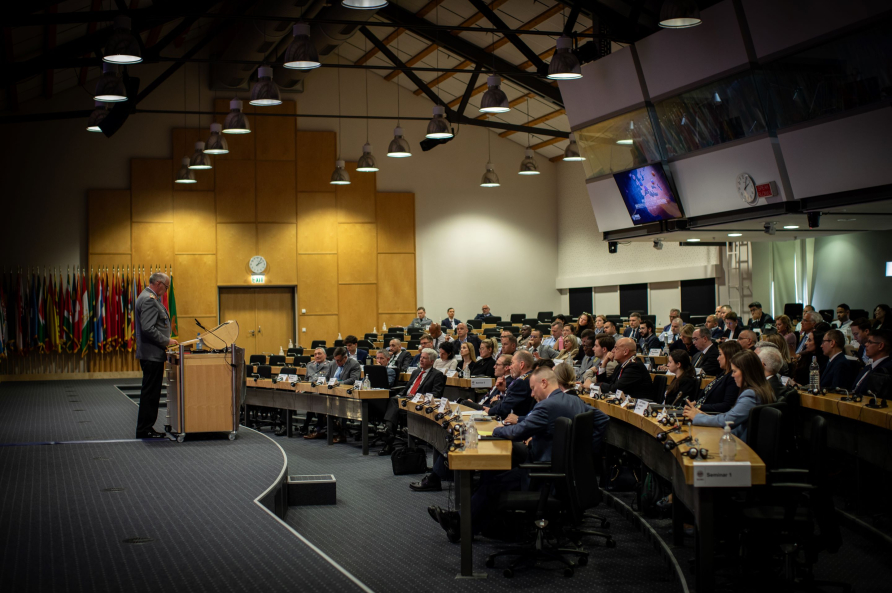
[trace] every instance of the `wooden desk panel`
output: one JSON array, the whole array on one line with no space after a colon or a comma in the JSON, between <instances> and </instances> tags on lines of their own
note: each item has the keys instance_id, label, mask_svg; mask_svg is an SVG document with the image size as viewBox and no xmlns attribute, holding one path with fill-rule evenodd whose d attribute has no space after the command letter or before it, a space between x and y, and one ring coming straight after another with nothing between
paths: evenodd
<instances>
[{"instance_id":1,"label":"wooden desk panel","mask_svg":"<svg viewBox=\"0 0 892 593\"><path fill-rule=\"evenodd\" d=\"M837 394L819 395L813 395L803 391L799 391L800 403L802 407L865 423L892 431L892 407L873 409L865 406L871 401L866 395L861 403L840 401L843 396Z\"/></svg>"}]
</instances>

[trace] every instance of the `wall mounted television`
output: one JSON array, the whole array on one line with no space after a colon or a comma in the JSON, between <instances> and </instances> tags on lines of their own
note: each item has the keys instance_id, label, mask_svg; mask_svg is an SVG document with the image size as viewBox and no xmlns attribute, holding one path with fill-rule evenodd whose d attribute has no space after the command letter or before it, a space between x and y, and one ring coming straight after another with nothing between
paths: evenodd
<instances>
[{"instance_id":1,"label":"wall mounted television","mask_svg":"<svg viewBox=\"0 0 892 593\"><path fill-rule=\"evenodd\" d=\"M661 164L656 163L642 167L619 173L613 175L634 225L639 225L673 219L682 218L683 214L680 202L671 187Z\"/></svg>"}]
</instances>

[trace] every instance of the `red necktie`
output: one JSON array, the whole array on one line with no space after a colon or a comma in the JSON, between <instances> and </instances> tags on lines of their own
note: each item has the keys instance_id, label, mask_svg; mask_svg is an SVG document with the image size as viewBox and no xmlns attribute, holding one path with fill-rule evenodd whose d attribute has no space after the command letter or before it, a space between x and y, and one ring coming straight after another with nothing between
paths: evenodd
<instances>
[{"instance_id":1,"label":"red necktie","mask_svg":"<svg viewBox=\"0 0 892 593\"><path fill-rule=\"evenodd\" d=\"M410 390L408 395L415 395L422 381L425 371L421 371L417 377Z\"/></svg>"}]
</instances>

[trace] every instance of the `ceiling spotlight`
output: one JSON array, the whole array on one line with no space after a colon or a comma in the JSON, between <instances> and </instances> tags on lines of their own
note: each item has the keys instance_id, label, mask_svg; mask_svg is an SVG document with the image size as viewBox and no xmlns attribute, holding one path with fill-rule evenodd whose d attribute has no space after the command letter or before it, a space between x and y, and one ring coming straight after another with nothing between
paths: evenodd
<instances>
[{"instance_id":1,"label":"ceiling spotlight","mask_svg":"<svg viewBox=\"0 0 892 593\"><path fill-rule=\"evenodd\" d=\"M443 139L452 138L453 134L448 121L445 117L445 107L436 104L433 108L433 116L428 124L426 138L433 139Z\"/></svg>"},{"instance_id":2,"label":"ceiling spotlight","mask_svg":"<svg viewBox=\"0 0 892 593\"><path fill-rule=\"evenodd\" d=\"M86 131L93 132L102 132L99 126L106 117L110 111L110 106L103 102L95 101L95 108L88 118Z\"/></svg>"},{"instance_id":3,"label":"ceiling spotlight","mask_svg":"<svg viewBox=\"0 0 892 593\"><path fill-rule=\"evenodd\" d=\"M103 63L103 72L97 83L94 95L94 100L102 102L123 102L128 100L125 87L122 79L118 74L118 65L111 63Z\"/></svg>"},{"instance_id":4,"label":"ceiling spotlight","mask_svg":"<svg viewBox=\"0 0 892 593\"><path fill-rule=\"evenodd\" d=\"M230 101L230 112L226 117L223 124L223 133L228 134L247 134L251 132L248 122L242 110L243 102L236 98Z\"/></svg>"},{"instance_id":5,"label":"ceiling spotlight","mask_svg":"<svg viewBox=\"0 0 892 593\"><path fill-rule=\"evenodd\" d=\"M119 64L134 64L142 62L140 46L138 41L131 31L131 19L126 16L120 15L115 18L113 27L114 31L109 40L105 48L103 59L104 62Z\"/></svg>"},{"instance_id":6,"label":"ceiling spotlight","mask_svg":"<svg viewBox=\"0 0 892 593\"><path fill-rule=\"evenodd\" d=\"M483 113L504 113L510 110L509 102L505 92L500 89L500 76L493 75L488 77L487 82L488 90L484 93L479 111Z\"/></svg>"},{"instance_id":7,"label":"ceiling spotlight","mask_svg":"<svg viewBox=\"0 0 892 593\"><path fill-rule=\"evenodd\" d=\"M632 145L634 141L633 140L632 135L634 131L634 121L630 121L628 137L626 138L617 140L615 144L624 145Z\"/></svg>"},{"instance_id":8,"label":"ceiling spotlight","mask_svg":"<svg viewBox=\"0 0 892 593\"><path fill-rule=\"evenodd\" d=\"M406 158L411 157L411 152L409 144L403 137L403 131L401 127L397 126L394 130L394 137L390 143L388 149L387 156L394 158Z\"/></svg>"},{"instance_id":9,"label":"ceiling spotlight","mask_svg":"<svg viewBox=\"0 0 892 593\"><path fill-rule=\"evenodd\" d=\"M256 106L274 106L282 104L278 87L272 79L273 71L272 67L263 66L258 67L258 79L252 88L251 97L249 104Z\"/></svg>"},{"instance_id":10,"label":"ceiling spotlight","mask_svg":"<svg viewBox=\"0 0 892 593\"><path fill-rule=\"evenodd\" d=\"M568 37L562 36L556 40L556 50L549 64L547 78L554 80L569 80L582 78L580 63L578 59L572 52L572 40Z\"/></svg>"},{"instance_id":11,"label":"ceiling spotlight","mask_svg":"<svg viewBox=\"0 0 892 593\"><path fill-rule=\"evenodd\" d=\"M389 4L387 0L342 0L341 4L346 8L364 10L377 10L385 7Z\"/></svg>"},{"instance_id":12,"label":"ceiling spotlight","mask_svg":"<svg viewBox=\"0 0 892 593\"><path fill-rule=\"evenodd\" d=\"M358 162L357 169L358 172L375 172L379 170L375 158L372 154L372 147L369 143L365 143L362 148L363 153Z\"/></svg>"},{"instance_id":13,"label":"ceiling spotlight","mask_svg":"<svg viewBox=\"0 0 892 593\"><path fill-rule=\"evenodd\" d=\"M189 163L189 169L194 170L204 170L211 169L212 167L209 156L204 152L205 148L205 142L199 141L195 143L195 151L192 156Z\"/></svg>"},{"instance_id":14,"label":"ceiling spotlight","mask_svg":"<svg viewBox=\"0 0 892 593\"><path fill-rule=\"evenodd\" d=\"M702 23L698 6L695 0L665 0L662 5L660 12L660 19L659 26L666 28L687 28L699 25Z\"/></svg>"},{"instance_id":15,"label":"ceiling spotlight","mask_svg":"<svg viewBox=\"0 0 892 593\"><path fill-rule=\"evenodd\" d=\"M663 248L663 243L662 239L655 239L653 242L653 248L656 250L662 250Z\"/></svg>"},{"instance_id":16,"label":"ceiling spotlight","mask_svg":"<svg viewBox=\"0 0 892 593\"><path fill-rule=\"evenodd\" d=\"M480 187L499 187L500 185L499 179L497 174L495 173L493 164L489 161L486 165L486 171L482 177Z\"/></svg>"},{"instance_id":17,"label":"ceiling spotlight","mask_svg":"<svg viewBox=\"0 0 892 593\"><path fill-rule=\"evenodd\" d=\"M345 168L345 161L341 160L336 160L336 168L331 176L330 184L335 185L349 185L351 182L348 173Z\"/></svg>"},{"instance_id":18,"label":"ceiling spotlight","mask_svg":"<svg viewBox=\"0 0 892 593\"><path fill-rule=\"evenodd\" d=\"M807 212L806 215L809 229L815 229L820 227L821 212Z\"/></svg>"},{"instance_id":19,"label":"ceiling spotlight","mask_svg":"<svg viewBox=\"0 0 892 593\"><path fill-rule=\"evenodd\" d=\"M698 238L690 238L685 241L690 242L699 242L702 240Z\"/></svg>"},{"instance_id":20,"label":"ceiling spotlight","mask_svg":"<svg viewBox=\"0 0 892 593\"><path fill-rule=\"evenodd\" d=\"M565 148L563 160L566 161L582 161L586 159L580 155L578 146L573 133L570 133L569 138L569 145Z\"/></svg>"},{"instance_id":21,"label":"ceiling spotlight","mask_svg":"<svg viewBox=\"0 0 892 593\"><path fill-rule=\"evenodd\" d=\"M742 236L742 233L728 233L727 237L738 237Z\"/></svg>"},{"instance_id":22,"label":"ceiling spotlight","mask_svg":"<svg viewBox=\"0 0 892 593\"><path fill-rule=\"evenodd\" d=\"M786 225L782 227L787 230L794 230L799 228L799 225Z\"/></svg>"},{"instance_id":23,"label":"ceiling spotlight","mask_svg":"<svg viewBox=\"0 0 892 593\"><path fill-rule=\"evenodd\" d=\"M284 67L290 69L307 70L317 68L321 66L316 48L310 38L311 28L309 24L303 23L296 23L293 27L293 38L286 50L284 58Z\"/></svg>"},{"instance_id":24,"label":"ceiling spotlight","mask_svg":"<svg viewBox=\"0 0 892 593\"><path fill-rule=\"evenodd\" d=\"M222 125L218 123L210 123L210 135L208 139L204 150L205 154L211 154L216 155L229 153L228 142L222 134Z\"/></svg>"},{"instance_id":25,"label":"ceiling spotlight","mask_svg":"<svg viewBox=\"0 0 892 593\"><path fill-rule=\"evenodd\" d=\"M533 150L529 147L527 147L525 153L525 158L522 160L518 174L523 175L539 175L540 173L534 158Z\"/></svg>"},{"instance_id":26,"label":"ceiling spotlight","mask_svg":"<svg viewBox=\"0 0 892 593\"><path fill-rule=\"evenodd\" d=\"M769 222L765 222L763 225L764 232L769 235L773 236L776 232L776 227L777 223L774 221Z\"/></svg>"},{"instance_id":27,"label":"ceiling spotlight","mask_svg":"<svg viewBox=\"0 0 892 593\"><path fill-rule=\"evenodd\" d=\"M182 165L177 175L175 183L186 184L192 184L197 183L194 173L189 167L190 163L190 157L183 157L182 161Z\"/></svg>"}]
</instances>

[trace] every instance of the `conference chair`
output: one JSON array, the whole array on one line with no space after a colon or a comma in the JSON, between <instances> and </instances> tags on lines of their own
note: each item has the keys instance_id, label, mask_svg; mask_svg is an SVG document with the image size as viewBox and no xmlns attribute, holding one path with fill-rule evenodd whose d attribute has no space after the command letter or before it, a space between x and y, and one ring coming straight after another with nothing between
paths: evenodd
<instances>
[{"instance_id":1,"label":"conference chair","mask_svg":"<svg viewBox=\"0 0 892 593\"><path fill-rule=\"evenodd\" d=\"M642 321L650 320L656 327L656 315L643 315L642 317Z\"/></svg>"},{"instance_id":2,"label":"conference chair","mask_svg":"<svg viewBox=\"0 0 892 593\"><path fill-rule=\"evenodd\" d=\"M691 317L691 313L688 311L681 311L680 314L682 320L684 320L685 324L689 323L689 318Z\"/></svg>"},{"instance_id":3,"label":"conference chair","mask_svg":"<svg viewBox=\"0 0 892 593\"><path fill-rule=\"evenodd\" d=\"M493 315L493 316L488 317L485 322L485 323L490 324L497 323L501 321L502 321L502 317Z\"/></svg>"},{"instance_id":4,"label":"conference chair","mask_svg":"<svg viewBox=\"0 0 892 593\"><path fill-rule=\"evenodd\" d=\"M267 364L267 356L264 354L252 354L249 359L249 365L263 364Z\"/></svg>"},{"instance_id":5,"label":"conference chair","mask_svg":"<svg viewBox=\"0 0 892 593\"><path fill-rule=\"evenodd\" d=\"M543 338L547 337L551 335L551 328L549 324L539 323L533 327L541 332Z\"/></svg>"},{"instance_id":6,"label":"conference chair","mask_svg":"<svg viewBox=\"0 0 892 593\"><path fill-rule=\"evenodd\" d=\"M862 319L860 318L870 319L872 315L866 310L862 309L852 309L850 312L850 319L855 320Z\"/></svg>"},{"instance_id":7,"label":"conference chair","mask_svg":"<svg viewBox=\"0 0 892 593\"><path fill-rule=\"evenodd\" d=\"M553 311L540 311L537 315L537 319L541 321L541 322L550 323L554 316Z\"/></svg>"},{"instance_id":8,"label":"conference chair","mask_svg":"<svg viewBox=\"0 0 892 593\"><path fill-rule=\"evenodd\" d=\"M326 346L326 340L313 340L311 343L311 348L314 349L318 347L322 347L325 348Z\"/></svg>"},{"instance_id":9,"label":"conference chair","mask_svg":"<svg viewBox=\"0 0 892 593\"><path fill-rule=\"evenodd\" d=\"M608 548L616 547L616 543L610 534L602 531L583 529L583 523L586 518L593 518L599 520L603 529L610 526L606 518L587 512L601 504L603 500L601 489L599 488L594 455L591 444L594 430L594 411L590 411L575 416L572 426L570 442L571 452L571 473L573 477L568 499L569 507L567 537L579 546L585 536L603 538Z\"/></svg>"},{"instance_id":10,"label":"conference chair","mask_svg":"<svg viewBox=\"0 0 892 593\"><path fill-rule=\"evenodd\" d=\"M691 318L683 317L686 324L689 323L695 326L705 325L706 320L708 316L706 315L693 315L689 317Z\"/></svg>"},{"instance_id":11,"label":"conference chair","mask_svg":"<svg viewBox=\"0 0 892 593\"><path fill-rule=\"evenodd\" d=\"M326 356L328 360L332 360L333 355L335 348L336 347L328 347L324 349L326 350Z\"/></svg>"},{"instance_id":12,"label":"conference chair","mask_svg":"<svg viewBox=\"0 0 892 593\"><path fill-rule=\"evenodd\" d=\"M375 348L372 342L366 339L362 339L357 341L357 347L364 349L368 352ZM385 344L385 349L387 346Z\"/></svg>"},{"instance_id":13,"label":"conference chair","mask_svg":"<svg viewBox=\"0 0 892 593\"><path fill-rule=\"evenodd\" d=\"M466 321L466 324L471 328L477 329L481 329L483 322L482 320L477 319L474 319Z\"/></svg>"},{"instance_id":14,"label":"conference chair","mask_svg":"<svg viewBox=\"0 0 892 593\"><path fill-rule=\"evenodd\" d=\"M373 342L378 341L378 334L376 333L367 333L363 336L365 340Z\"/></svg>"},{"instance_id":15,"label":"conference chair","mask_svg":"<svg viewBox=\"0 0 892 593\"><path fill-rule=\"evenodd\" d=\"M344 340L342 339L338 339L334 341L334 346L335 348L340 347L344 347Z\"/></svg>"},{"instance_id":16,"label":"conference chair","mask_svg":"<svg viewBox=\"0 0 892 593\"><path fill-rule=\"evenodd\" d=\"M512 324L524 323L523 322L526 317L526 314L522 313L516 314L518 313L512 313L510 316L510 320Z\"/></svg>"},{"instance_id":17,"label":"conference chair","mask_svg":"<svg viewBox=\"0 0 892 593\"><path fill-rule=\"evenodd\" d=\"M401 333L397 334L398 333L388 333L384 335L383 342L386 348L389 344L392 339L396 339L400 341L404 339L405 335Z\"/></svg>"},{"instance_id":18,"label":"conference chair","mask_svg":"<svg viewBox=\"0 0 892 593\"><path fill-rule=\"evenodd\" d=\"M509 331L516 337L520 336L521 332L521 327L517 326L507 326L502 328L503 330L507 330Z\"/></svg>"},{"instance_id":19,"label":"conference chair","mask_svg":"<svg viewBox=\"0 0 892 593\"><path fill-rule=\"evenodd\" d=\"M521 323L523 325L528 325L532 328L535 328L538 324L539 326L539 320L536 318L524 318Z\"/></svg>"},{"instance_id":20,"label":"conference chair","mask_svg":"<svg viewBox=\"0 0 892 593\"><path fill-rule=\"evenodd\" d=\"M286 355L269 355L269 366L282 366L286 364Z\"/></svg>"},{"instance_id":21,"label":"conference chair","mask_svg":"<svg viewBox=\"0 0 892 593\"><path fill-rule=\"evenodd\" d=\"M786 315L792 320L801 320L803 316L804 310L804 305L800 303L786 303L784 306L784 315Z\"/></svg>"},{"instance_id":22,"label":"conference chair","mask_svg":"<svg viewBox=\"0 0 892 593\"><path fill-rule=\"evenodd\" d=\"M424 334L425 330L422 329L417 327L412 327L407 330L406 329L406 334L411 335L417 335L419 336Z\"/></svg>"},{"instance_id":23,"label":"conference chair","mask_svg":"<svg viewBox=\"0 0 892 593\"><path fill-rule=\"evenodd\" d=\"M835 310L831 309L825 309L817 311L822 317L825 322L830 323L834 320L835 316Z\"/></svg>"},{"instance_id":24,"label":"conference chair","mask_svg":"<svg viewBox=\"0 0 892 593\"><path fill-rule=\"evenodd\" d=\"M288 356L302 356L304 351L304 348L300 347L294 347L296 348L291 348L287 349L286 354Z\"/></svg>"},{"instance_id":25,"label":"conference chair","mask_svg":"<svg viewBox=\"0 0 892 593\"><path fill-rule=\"evenodd\" d=\"M668 375L660 373L652 374L653 392L653 402L665 402L665 396L668 386Z\"/></svg>"},{"instance_id":26,"label":"conference chair","mask_svg":"<svg viewBox=\"0 0 892 593\"><path fill-rule=\"evenodd\" d=\"M497 328L508 327L512 325L512 321L504 321L500 320L494 322Z\"/></svg>"},{"instance_id":27,"label":"conference chair","mask_svg":"<svg viewBox=\"0 0 892 593\"><path fill-rule=\"evenodd\" d=\"M392 326L389 331L392 333L398 333L402 334L405 333L405 327L401 326Z\"/></svg>"},{"instance_id":28,"label":"conference chair","mask_svg":"<svg viewBox=\"0 0 892 593\"><path fill-rule=\"evenodd\" d=\"M483 331L483 335L486 337L494 337L498 338L501 334L501 330L497 328L488 328L484 330Z\"/></svg>"},{"instance_id":29,"label":"conference chair","mask_svg":"<svg viewBox=\"0 0 892 593\"><path fill-rule=\"evenodd\" d=\"M307 355L301 355L299 356L295 356L293 362L294 366L301 366L305 367L312 359L312 357Z\"/></svg>"},{"instance_id":30,"label":"conference chair","mask_svg":"<svg viewBox=\"0 0 892 593\"><path fill-rule=\"evenodd\" d=\"M416 339L412 339L407 342L407 349L410 350L418 350L420 347L420 340Z\"/></svg>"},{"instance_id":31,"label":"conference chair","mask_svg":"<svg viewBox=\"0 0 892 593\"><path fill-rule=\"evenodd\" d=\"M387 368L384 366L370 365L363 366L365 377L369 379L370 385L373 389L389 389L387 373Z\"/></svg>"}]
</instances>

